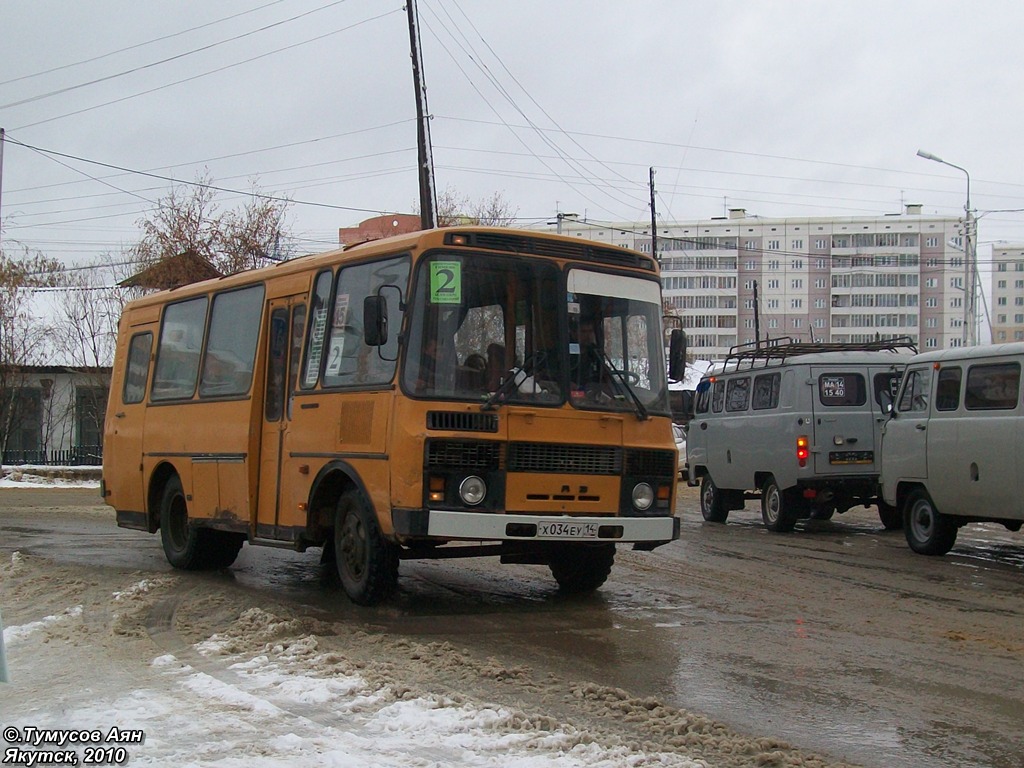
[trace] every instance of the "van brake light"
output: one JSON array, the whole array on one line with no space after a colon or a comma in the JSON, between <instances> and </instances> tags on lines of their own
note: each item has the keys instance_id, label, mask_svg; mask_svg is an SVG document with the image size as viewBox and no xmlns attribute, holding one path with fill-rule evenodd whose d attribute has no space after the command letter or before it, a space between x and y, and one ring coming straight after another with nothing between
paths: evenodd
<instances>
[{"instance_id":1,"label":"van brake light","mask_svg":"<svg viewBox=\"0 0 1024 768\"><path fill-rule=\"evenodd\" d=\"M809 440L807 436L802 435L797 437L797 441L796 454L799 466L804 468L807 464L807 460L809 456Z\"/></svg>"}]
</instances>

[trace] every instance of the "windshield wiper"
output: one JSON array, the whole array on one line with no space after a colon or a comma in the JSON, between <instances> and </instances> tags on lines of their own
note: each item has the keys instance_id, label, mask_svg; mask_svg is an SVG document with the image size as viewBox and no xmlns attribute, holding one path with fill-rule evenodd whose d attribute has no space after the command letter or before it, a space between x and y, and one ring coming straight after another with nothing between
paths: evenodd
<instances>
[{"instance_id":1,"label":"windshield wiper","mask_svg":"<svg viewBox=\"0 0 1024 768\"><path fill-rule=\"evenodd\" d=\"M514 388L522 384L532 373L539 355L535 353L529 356L521 366L514 367L508 372L495 391L488 396L481 406L481 410L491 410L496 408L500 401L504 401Z\"/></svg>"},{"instance_id":2,"label":"windshield wiper","mask_svg":"<svg viewBox=\"0 0 1024 768\"><path fill-rule=\"evenodd\" d=\"M615 368L603 350L598 350L598 356L601 363L612 380L620 391L624 390L631 401L637 414L638 420L642 421L648 419L649 415L647 409L637 395L628 382L626 373Z\"/></svg>"}]
</instances>

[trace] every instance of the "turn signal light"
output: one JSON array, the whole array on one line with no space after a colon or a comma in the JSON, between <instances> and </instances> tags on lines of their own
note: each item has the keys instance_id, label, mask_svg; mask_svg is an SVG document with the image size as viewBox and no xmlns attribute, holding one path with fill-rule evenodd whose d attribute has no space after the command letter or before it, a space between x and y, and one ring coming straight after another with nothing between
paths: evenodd
<instances>
[{"instance_id":1,"label":"turn signal light","mask_svg":"<svg viewBox=\"0 0 1024 768\"><path fill-rule=\"evenodd\" d=\"M809 454L809 441L808 436L797 436L797 443L796 454L798 461L799 467L806 467Z\"/></svg>"}]
</instances>

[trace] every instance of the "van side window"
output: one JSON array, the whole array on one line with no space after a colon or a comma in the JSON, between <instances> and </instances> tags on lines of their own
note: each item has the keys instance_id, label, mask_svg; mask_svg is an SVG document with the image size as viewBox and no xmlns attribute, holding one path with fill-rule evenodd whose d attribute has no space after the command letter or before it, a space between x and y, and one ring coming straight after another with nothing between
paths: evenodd
<instances>
[{"instance_id":1,"label":"van side window","mask_svg":"<svg viewBox=\"0 0 1024 768\"><path fill-rule=\"evenodd\" d=\"M883 397L883 393L887 393L888 397L888 403L893 403L895 402L901 380L901 372L890 371L888 372L875 374L873 381L875 403L880 406L884 406Z\"/></svg>"},{"instance_id":2,"label":"van side window","mask_svg":"<svg viewBox=\"0 0 1024 768\"><path fill-rule=\"evenodd\" d=\"M711 382L706 379L699 382L696 391L696 395L695 414L707 413L710 406Z\"/></svg>"},{"instance_id":3,"label":"van side window","mask_svg":"<svg viewBox=\"0 0 1024 768\"><path fill-rule=\"evenodd\" d=\"M819 398L822 405L831 407L846 406L857 406L866 404L866 386L864 377L860 374L854 373L829 373L820 375L818 380Z\"/></svg>"},{"instance_id":4,"label":"van side window","mask_svg":"<svg viewBox=\"0 0 1024 768\"><path fill-rule=\"evenodd\" d=\"M740 411L746 411L749 402L750 382L750 377L744 377L730 379L727 387L726 406L726 410L731 412Z\"/></svg>"},{"instance_id":5,"label":"van side window","mask_svg":"<svg viewBox=\"0 0 1024 768\"><path fill-rule=\"evenodd\" d=\"M969 410L1015 409L1019 396L1020 367L1018 363L999 363L971 366L968 371L965 393L965 406Z\"/></svg>"},{"instance_id":6,"label":"van side window","mask_svg":"<svg viewBox=\"0 0 1024 768\"><path fill-rule=\"evenodd\" d=\"M754 380L752 406L754 410L772 409L778 407L781 377L780 373L776 373L757 375Z\"/></svg>"},{"instance_id":7,"label":"van side window","mask_svg":"<svg viewBox=\"0 0 1024 768\"><path fill-rule=\"evenodd\" d=\"M725 399L725 381L721 380L715 380L712 385L712 411L716 413L722 412Z\"/></svg>"},{"instance_id":8,"label":"van side window","mask_svg":"<svg viewBox=\"0 0 1024 768\"><path fill-rule=\"evenodd\" d=\"M938 375L936 387L936 399L935 406L937 411L949 411L956 410L959 406L962 375L962 370L959 366L941 368Z\"/></svg>"},{"instance_id":9,"label":"van side window","mask_svg":"<svg viewBox=\"0 0 1024 768\"><path fill-rule=\"evenodd\" d=\"M931 375L931 368L923 368L907 372L904 385L898 407L899 412L927 411L928 406L928 394L930 389Z\"/></svg>"}]
</instances>

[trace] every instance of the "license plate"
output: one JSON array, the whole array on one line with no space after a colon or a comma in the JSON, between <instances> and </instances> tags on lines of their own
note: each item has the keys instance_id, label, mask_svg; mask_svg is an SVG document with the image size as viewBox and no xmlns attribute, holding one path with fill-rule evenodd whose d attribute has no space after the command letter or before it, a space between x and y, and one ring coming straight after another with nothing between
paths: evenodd
<instances>
[{"instance_id":1,"label":"license plate","mask_svg":"<svg viewBox=\"0 0 1024 768\"><path fill-rule=\"evenodd\" d=\"M873 451L860 451L858 452L831 452L829 455L830 464L837 465L866 464L872 464L874 461Z\"/></svg>"},{"instance_id":2,"label":"license plate","mask_svg":"<svg viewBox=\"0 0 1024 768\"><path fill-rule=\"evenodd\" d=\"M598 525L594 523L545 522L539 522L538 527L538 537L553 538L585 539L598 538Z\"/></svg>"}]
</instances>

